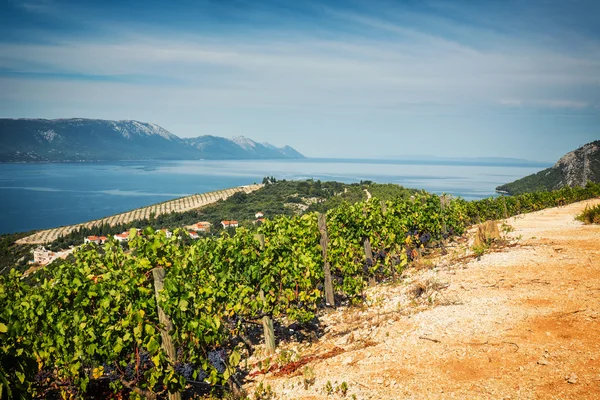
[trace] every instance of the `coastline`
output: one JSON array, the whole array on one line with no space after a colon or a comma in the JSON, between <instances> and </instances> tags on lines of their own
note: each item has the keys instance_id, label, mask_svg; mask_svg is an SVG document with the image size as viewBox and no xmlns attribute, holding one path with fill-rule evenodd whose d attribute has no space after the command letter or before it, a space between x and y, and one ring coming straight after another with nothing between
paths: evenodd
<instances>
[{"instance_id":1,"label":"coastline","mask_svg":"<svg viewBox=\"0 0 600 400\"><path fill-rule=\"evenodd\" d=\"M62 236L66 235L75 230L82 227L89 228L103 224L114 225L125 223L141 219L147 219L152 213L156 216L167 213L174 212L184 212L215 203L220 200L224 200L238 192L250 193L264 186L261 184L252 184L226 189L183 197L163 202L117 214L99 219L77 224L41 230L33 234L20 239L15 242L17 244L43 244L51 242Z\"/></svg>"}]
</instances>

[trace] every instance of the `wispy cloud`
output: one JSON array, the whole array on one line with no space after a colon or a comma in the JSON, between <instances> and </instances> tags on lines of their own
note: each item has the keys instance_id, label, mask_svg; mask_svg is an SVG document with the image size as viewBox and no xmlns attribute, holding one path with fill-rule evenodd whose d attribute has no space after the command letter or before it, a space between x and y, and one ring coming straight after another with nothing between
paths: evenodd
<instances>
[{"instance_id":1,"label":"wispy cloud","mask_svg":"<svg viewBox=\"0 0 600 400\"><path fill-rule=\"evenodd\" d=\"M511 3L509 8L430 1L416 11L395 4L373 8L359 1L345 8L331 2L326 6L316 3L290 10L284 2L259 3L253 8L231 9L202 2L194 11L205 24L194 24L182 14L186 6L176 5L172 9L162 8L166 15L181 17L181 22L157 23L158 16L142 9L140 19L125 18L126 13L101 10L83 13L81 4L71 8L43 0L19 4L30 12L49 12L60 7L62 20L83 19L94 28L80 35L50 29L42 42L0 41L0 105L10 104L13 110L29 102L46 105L46 110L57 110L60 103L64 112L91 114L115 110L115 118L123 118L123 110L155 116L154 122L173 121L180 112L211 108L218 116L243 112L253 122L267 109L280 113L272 118L293 121L302 113L374 116L384 113L401 115L446 114L464 115L478 108L528 108L587 112L597 118L600 101L600 35L589 20L580 28L563 14L565 9L545 8L541 2ZM556 27L536 15L552 11ZM562 35L554 38L551 28ZM176 134L197 134L196 130ZM590 8L600 11L591 1ZM192 126L191 121L178 126Z\"/></svg>"}]
</instances>

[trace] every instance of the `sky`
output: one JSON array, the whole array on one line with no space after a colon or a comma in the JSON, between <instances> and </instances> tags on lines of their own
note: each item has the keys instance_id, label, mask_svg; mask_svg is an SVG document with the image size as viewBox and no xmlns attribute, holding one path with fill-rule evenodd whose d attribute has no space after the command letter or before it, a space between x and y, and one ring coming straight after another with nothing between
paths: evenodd
<instances>
[{"instance_id":1,"label":"sky","mask_svg":"<svg viewBox=\"0 0 600 400\"><path fill-rule=\"evenodd\" d=\"M600 137L600 0L393 1L387 0L264 0L100 0L1 0L0 5L0 118L69 118L131 119L155 123L183 138L211 134L226 137L241 135L282 146L288 144L310 157L386 158L407 155L446 157L510 157L552 162L567 152Z\"/></svg>"}]
</instances>

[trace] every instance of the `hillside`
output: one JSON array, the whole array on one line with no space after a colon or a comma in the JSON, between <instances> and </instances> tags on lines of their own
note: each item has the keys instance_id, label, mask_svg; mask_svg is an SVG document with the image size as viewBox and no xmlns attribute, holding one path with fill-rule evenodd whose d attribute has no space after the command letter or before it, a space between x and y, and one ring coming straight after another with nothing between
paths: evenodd
<instances>
[{"instance_id":1,"label":"hillside","mask_svg":"<svg viewBox=\"0 0 600 400\"><path fill-rule=\"evenodd\" d=\"M287 146L281 148L268 144L262 145L243 137L229 139L213 136L205 136L183 139L155 124L127 120L119 121L84 119L58 119L54 120L36 119L0 119L0 162L86 161L142 160L155 159L160 160L209 159L258 159L304 158L304 156Z\"/></svg>"},{"instance_id":2,"label":"hillside","mask_svg":"<svg viewBox=\"0 0 600 400\"><path fill-rule=\"evenodd\" d=\"M308 400L352 398L361 399L555 399L596 399L600 397L600 327L600 255L597 244L600 238L600 226L585 225L573 219L588 205L600 204L600 198L511 218L506 221L515 230L508 234L510 244L496 249L478 259L464 256L468 241L452 247L446 257L429 259L421 269L406 269L403 282L372 288L367 291L368 305L362 308L342 308L329 312L321 318L324 334L311 344L292 342L282 344L273 360L292 360L288 367L264 374L255 369L250 372L251 380L245 387L250 395L271 391L273 397L255 397ZM264 363L265 356L259 355L252 361Z\"/></svg>"},{"instance_id":3,"label":"hillside","mask_svg":"<svg viewBox=\"0 0 600 400\"><path fill-rule=\"evenodd\" d=\"M589 181L596 182L600 182L600 141L595 141L585 145L574 151L568 153L559 160L554 166L504 185L499 186L495 189L500 192L504 192L512 195L529 192L554 190L567 186L584 186Z\"/></svg>"}]
</instances>

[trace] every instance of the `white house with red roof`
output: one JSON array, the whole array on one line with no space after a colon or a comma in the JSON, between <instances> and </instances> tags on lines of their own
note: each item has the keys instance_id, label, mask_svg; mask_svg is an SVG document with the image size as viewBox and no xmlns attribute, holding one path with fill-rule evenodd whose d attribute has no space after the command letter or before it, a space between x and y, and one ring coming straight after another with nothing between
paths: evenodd
<instances>
[{"instance_id":1,"label":"white house with red roof","mask_svg":"<svg viewBox=\"0 0 600 400\"><path fill-rule=\"evenodd\" d=\"M191 239L199 239L199 236L197 232L193 231L189 231L188 233Z\"/></svg>"},{"instance_id":2,"label":"white house with red roof","mask_svg":"<svg viewBox=\"0 0 600 400\"><path fill-rule=\"evenodd\" d=\"M107 237L103 236L88 236L84 238L84 244L90 243L94 243L99 245L105 243L107 239Z\"/></svg>"},{"instance_id":3,"label":"white house with red roof","mask_svg":"<svg viewBox=\"0 0 600 400\"><path fill-rule=\"evenodd\" d=\"M210 222L206 221L200 221L195 224L185 227L189 230L192 230L198 232L209 232L212 225Z\"/></svg>"},{"instance_id":4,"label":"white house with red roof","mask_svg":"<svg viewBox=\"0 0 600 400\"><path fill-rule=\"evenodd\" d=\"M257 219L262 218L264 217L264 213L262 212L259 212L255 213L255 218Z\"/></svg>"},{"instance_id":5,"label":"white house with red roof","mask_svg":"<svg viewBox=\"0 0 600 400\"><path fill-rule=\"evenodd\" d=\"M225 228L234 228L238 227L238 221L234 220L229 220L231 221L226 220L222 220L221 223L224 229Z\"/></svg>"},{"instance_id":6,"label":"white house with red roof","mask_svg":"<svg viewBox=\"0 0 600 400\"><path fill-rule=\"evenodd\" d=\"M114 237L117 241L122 242L128 242L129 238L129 232L124 232L120 234L115 234Z\"/></svg>"}]
</instances>

